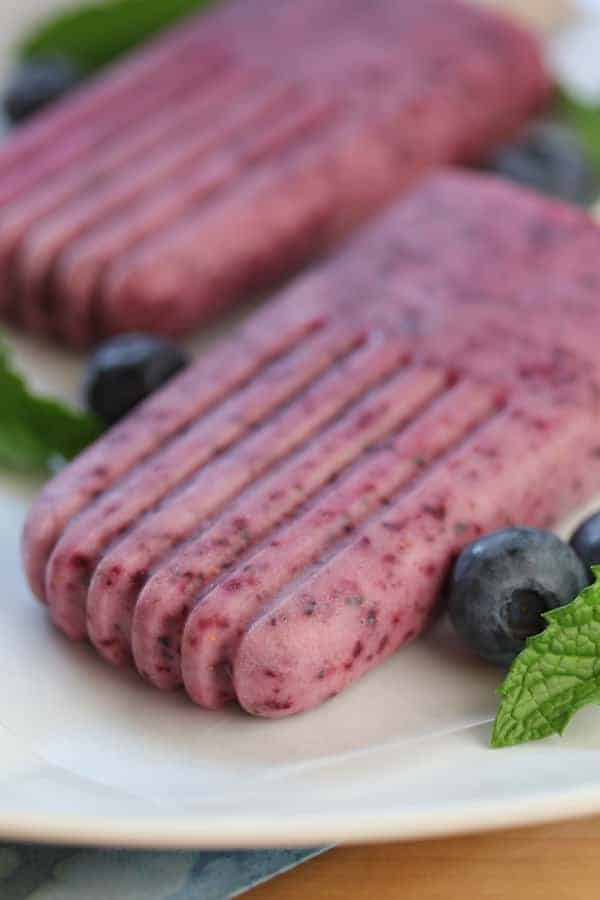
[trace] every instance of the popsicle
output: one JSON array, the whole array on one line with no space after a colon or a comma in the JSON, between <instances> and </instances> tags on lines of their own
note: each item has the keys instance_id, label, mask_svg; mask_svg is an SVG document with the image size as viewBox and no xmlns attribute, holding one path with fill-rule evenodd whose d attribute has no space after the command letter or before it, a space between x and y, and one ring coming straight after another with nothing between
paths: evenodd
<instances>
[{"instance_id":1,"label":"popsicle","mask_svg":"<svg viewBox=\"0 0 600 900\"><path fill-rule=\"evenodd\" d=\"M182 686L197 704L213 710L234 699L254 715L277 717L307 710L334 696L423 631L435 609L451 561L466 543L483 533L512 523L547 527L600 488L600 374L595 335L600 323L600 231L587 214L486 176L447 171L431 177L331 258L301 277L50 481L29 515L23 538L24 560L33 591L48 604L53 620L71 639L90 639L102 656L115 665L135 665L145 679L164 691Z\"/></svg>"},{"instance_id":2,"label":"popsicle","mask_svg":"<svg viewBox=\"0 0 600 900\"><path fill-rule=\"evenodd\" d=\"M362 0L233 0L186 22L15 133L0 150L0 310L27 330L84 346L116 332L141 329L179 335L205 322L225 308L275 284L334 245L432 168L445 163L474 163L544 106L552 90L535 38L495 13L455 0L377 0L366 5Z\"/></svg>"}]
</instances>

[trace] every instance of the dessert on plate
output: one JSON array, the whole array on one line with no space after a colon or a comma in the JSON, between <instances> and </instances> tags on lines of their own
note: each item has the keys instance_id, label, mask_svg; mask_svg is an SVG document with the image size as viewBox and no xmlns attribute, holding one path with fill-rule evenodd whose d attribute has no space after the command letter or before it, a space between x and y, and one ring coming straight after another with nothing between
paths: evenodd
<instances>
[{"instance_id":1,"label":"dessert on plate","mask_svg":"<svg viewBox=\"0 0 600 900\"><path fill-rule=\"evenodd\" d=\"M484 533L516 524L547 528L600 488L600 375L595 337L599 323L600 233L587 214L491 177L448 170L429 177L331 258L305 273L114 428L50 482L31 511L24 534L24 558L32 589L48 606L55 624L74 640L90 639L103 657L119 666L134 663L144 678L163 690L183 685L194 701L210 709L235 699L250 713L274 718L300 712L331 698L421 633L434 612L450 566L463 547Z\"/></svg>"}]
</instances>

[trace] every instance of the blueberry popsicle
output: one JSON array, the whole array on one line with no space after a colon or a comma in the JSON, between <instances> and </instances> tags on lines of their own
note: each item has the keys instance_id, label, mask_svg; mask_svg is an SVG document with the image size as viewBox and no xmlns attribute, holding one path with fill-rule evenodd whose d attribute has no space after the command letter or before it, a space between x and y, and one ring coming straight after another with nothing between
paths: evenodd
<instances>
[{"instance_id":1,"label":"blueberry popsicle","mask_svg":"<svg viewBox=\"0 0 600 900\"><path fill-rule=\"evenodd\" d=\"M367 459L353 466L334 487L326 491L293 522L277 530L264 547L249 558L239 574L225 580L214 590L204 591L186 623L181 652L186 688L192 698L205 707L217 708L234 696L230 674L244 632L287 584L289 577L313 567L320 557L339 541L344 542L371 516L390 503L394 494L413 481L423 469L492 414L502 401L488 386L460 385L449 391L442 380L442 398L421 404L413 415L408 413L402 426L385 446L377 448ZM304 594L304 614L309 618L318 611L318 601L308 594ZM133 631L137 642L140 638L139 614L143 612L144 597L140 597ZM155 654L165 667L164 652L155 644ZM138 650L135 661L146 675ZM172 634L169 649L176 649L177 645ZM355 601L357 593L349 597L356 606L363 605ZM282 684L277 684L277 694L281 693ZM418 372L424 382L426 372ZM278 698L272 692L268 700Z\"/></svg>"},{"instance_id":2,"label":"blueberry popsicle","mask_svg":"<svg viewBox=\"0 0 600 900\"><path fill-rule=\"evenodd\" d=\"M466 543L484 532L513 523L547 527L600 487L600 377L594 334L599 321L600 232L585 214L489 177L448 171L432 176L329 260L301 277L56 477L30 512L23 540L26 568L34 591L49 605L53 620L72 639L89 639L104 658L115 665L135 665L145 679L164 691L182 685L197 704L214 709L236 698L251 714L276 717L304 711L336 694L422 632L432 614L451 560Z\"/></svg>"},{"instance_id":3,"label":"blueberry popsicle","mask_svg":"<svg viewBox=\"0 0 600 900\"><path fill-rule=\"evenodd\" d=\"M326 307L326 296L319 293L318 286L308 283L300 305L290 296L264 310L236 332L228 348L224 343L171 383L167 388L141 405L135 414L110 431L106 438L87 450L45 488L25 528L23 544L25 566L33 591L40 600L45 600L45 570L49 557L68 522L139 463L167 442L186 430L196 419L236 391L245 387L267 366L290 353L306 339L327 327L328 318L318 306Z\"/></svg>"},{"instance_id":4,"label":"blueberry popsicle","mask_svg":"<svg viewBox=\"0 0 600 900\"><path fill-rule=\"evenodd\" d=\"M238 450L238 441L295 397L317 377L363 341L360 326L352 324L318 336L284 358L273 362L252 382L202 418L192 424L167 445L131 472L124 480L102 495L95 505L80 513L60 538L49 561L46 576L47 599L55 622L74 638L85 637L85 601L90 578L104 549L129 531L142 515L153 508L172 492L182 488L188 477L202 471L203 466L221 456L229 449ZM218 485L227 497L227 485L222 483ZM246 477L252 477L246 461ZM276 456L276 448L272 444L269 449Z\"/></svg>"},{"instance_id":5,"label":"blueberry popsicle","mask_svg":"<svg viewBox=\"0 0 600 900\"><path fill-rule=\"evenodd\" d=\"M548 426L541 434L534 421L541 409L536 402L534 413L514 409L484 424L454 453L450 452L404 493L396 491L390 508L370 518L353 540L324 541L308 566L295 541L285 547L290 557L284 576L271 579L269 561L261 561L261 579L250 588L253 599L259 590L267 602L255 609L245 632L231 654L214 635L227 631L224 618L202 619L202 605L196 608L187 622L182 652L185 683L191 697L207 706L218 706L232 695L250 713L275 717L307 710L330 698L421 633L431 615L433 601L441 589L448 563L467 539L525 520L548 526L575 501L569 485L561 497L553 480L561 477L561 467L586 436L589 425L581 415L577 423L548 412ZM224 665L233 689L216 685L215 673L222 673ZM195 643L205 628L208 650ZM509 461L514 462L506 486L502 476ZM300 572L290 580L288 572L296 570L294 556L299 556ZM230 627L236 626L239 614L237 604ZM223 655L214 657L215 645Z\"/></svg>"},{"instance_id":6,"label":"blueberry popsicle","mask_svg":"<svg viewBox=\"0 0 600 900\"><path fill-rule=\"evenodd\" d=\"M366 5L362 0L232 0L176 29L19 131L0 151L0 310L27 330L84 346L115 332L143 329L182 335L242 298L269 287L336 243L434 166L477 161L543 106L551 89L535 39L501 17L458 0L377 0Z\"/></svg>"},{"instance_id":7,"label":"blueberry popsicle","mask_svg":"<svg viewBox=\"0 0 600 900\"><path fill-rule=\"evenodd\" d=\"M359 458L407 419L411 412L443 386L443 375L438 372L415 372L410 368L401 371L386 384L369 391L366 399L322 434L318 445L312 440L307 441L302 449L264 479L258 481L210 528L196 531L198 538L172 557L171 564L180 567L185 560L187 574L185 590L172 597L167 588L168 574L162 566L143 591L136 606L132 634L135 638L134 652L139 669L162 686L174 678L176 683L181 674L176 666L181 636L168 623L180 620L188 603L193 604L199 592L203 592L250 547L269 534L278 523L288 520L307 499L334 481ZM156 649L166 633L171 633L170 643L174 652L174 663L169 672L156 669ZM401 403L396 400L400 381L405 392Z\"/></svg>"},{"instance_id":8,"label":"blueberry popsicle","mask_svg":"<svg viewBox=\"0 0 600 900\"><path fill-rule=\"evenodd\" d=\"M288 512L308 488L300 480L303 474L317 487L327 481L338 469L330 467L332 459L338 467L389 429L391 423L403 415L393 400L393 387L384 386L378 390L378 384L400 368L407 354L405 343L373 335L369 341L330 372L319 378L267 426L244 440L234 455L218 459L190 481L185 490L145 519L142 529L137 529L105 555L94 576L87 599L87 619L91 638L100 651L111 656L122 647L124 638L131 636L131 616L142 585L134 583L140 570L150 579L153 560L160 562L166 552L189 537L205 532L201 525L210 523L225 490L232 498L247 485L265 503L256 507L252 516L240 508L241 500L228 505L227 516L219 520L212 545L223 567L236 556L236 543L241 542L241 549L257 533ZM336 422L322 437L339 443L338 454L316 455L310 439L314 431L331 420ZM353 401L372 389L373 401L355 409ZM194 592L194 580L189 577L188 591ZM350 404L352 410L346 417L343 412ZM194 554L188 552L191 567ZM280 465L268 465L283 460Z\"/></svg>"}]
</instances>

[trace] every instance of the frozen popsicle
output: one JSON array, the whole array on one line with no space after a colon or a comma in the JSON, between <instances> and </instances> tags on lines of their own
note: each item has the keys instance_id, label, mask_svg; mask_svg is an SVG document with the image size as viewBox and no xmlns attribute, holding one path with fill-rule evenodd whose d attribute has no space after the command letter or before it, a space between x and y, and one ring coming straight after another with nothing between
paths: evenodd
<instances>
[{"instance_id":1,"label":"frozen popsicle","mask_svg":"<svg viewBox=\"0 0 600 900\"><path fill-rule=\"evenodd\" d=\"M547 527L600 488L600 374L595 335L600 324L600 231L588 215L488 177L448 171L431 177L332 258L301 277L52 480L29 514L23 541L26 568L34 592L47 603L55 623L72 639L90 639L102 656L115 665L135 664L144 678L162 690L181 686L202 707L217 708L234 699L254 715L277 717L306 710L335 695L423 631L433 612L452 559L473 537L510 523Z\"/></svg>"},{"instance_id":2,"label":"frozen popsicle","mask_svg":"<svg viewBox=\"0 0 600 900\"><path fill-rule=\"evenodd\" d=\"M551 91L535 38L495 14L457 0L328 0L233 0L182 25L21 129L0 150L0 310L28 330L84 346L112 333L142 329L181 335L241 299L269 287L326 250L432 168L441 164L475 162L543 106Z\"/></svg>"}]
</instances>

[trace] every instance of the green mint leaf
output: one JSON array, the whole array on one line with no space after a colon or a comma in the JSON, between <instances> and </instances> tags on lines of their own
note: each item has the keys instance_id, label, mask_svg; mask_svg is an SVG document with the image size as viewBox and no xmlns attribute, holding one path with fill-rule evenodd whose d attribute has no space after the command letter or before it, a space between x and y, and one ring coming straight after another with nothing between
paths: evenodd
<instances>
[{"instance_id":1,"label":"green mint leaf","mask_svg":"<svg viewBox=\"0 0 600 900\"><path fill-rule=\"evenodd\" d=\"M600 566L593 569L596 581L570 604L544 614L549 624L543 632L528 640L526 647L516 659L501 688L502 700L495 723L492 738L492 747L499 748L544 738L554 734L562 734L575 713L586 705L600 702Z\"/></svg>"},{"instance_id":2,"label":"green mint leaf","mask_svg":"<svg viewBox=\"0 0 600 900\"><path fill-rule=\"evenodd\" d=\"M103 0L99 0L60 14L44 23L39 29L29 35L20 48L20 57L27 58L43 56L64 56L72 60L85 72L91 72L104 66L182 18L212 4L216 0Z\"/></svg>"},{"instance_id":3,"label":"green mint leaf","mask_svg":"<svg viewBox=\"0 0 600 900\"><path fill-rule=\"evenodd\" d=\"M561 118L577 132L586 150L591 164L600 174L600 107L585 104L580 102L563 92L559 98L558 105L558 112Z\"/></svg>"},{"instance_id":4,"label":"green mint leaf","mask_svg":"<svg viewBox=\"0 0 600 900\"><path fill-rule=\"evenodd\" d=\"M24 378L14 370L7 347L0 340L0 467L23 472L50 471L57 461L70 460L101 434L103 427L97 418L86 413L75 410L52 398L33 394L29 389Z\"/></svg>"}]
</instances>

